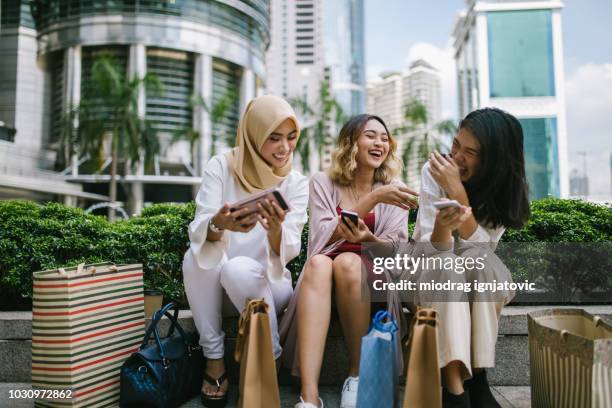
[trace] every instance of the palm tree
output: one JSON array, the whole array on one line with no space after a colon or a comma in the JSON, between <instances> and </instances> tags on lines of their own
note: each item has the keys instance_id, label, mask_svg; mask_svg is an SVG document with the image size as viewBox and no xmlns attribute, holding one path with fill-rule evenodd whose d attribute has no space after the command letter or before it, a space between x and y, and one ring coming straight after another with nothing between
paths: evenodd
<instances>
[{"instance_id":1,"label":"palm tree","mask_svg":"<svg viewBox=\"0 0 612 408\"><path fill-rule=\"evenodd\" d=\"M133 171L136 162L143 160L148 165L160 148L157 136L148 123L138 112L138 103L139 93L143 85L148 93L161 94L161 84L155 76L148 74L141 78L128 78L122 66L111 55L104 55L95 61L92 68L92 80L84 91L84 98L79 106L67 111L62 139L64 143L73 142L74 146L70 152L80 156L87 154L98 166L107 155L107 144L110 137L110 176L109 197L111 204L116 204L117 196L117 180L118 164L120 160L131 163ZM114 210L109 207L109 219L114 220Z\"/></svg>"},{"instance_id":2,"label":"palm tree","mask_svg":"<svg viewBox=\"0 0 612 408\"><path fill-rule=\"evenodd\" d=\"M318 101L315 106L311 106L305 97L296 97L288 99L290 103L302 118L303 124L299 141L295 151L300 156L304 172L310 172L310 162L307 160L313 150L317 152L320 158L323 153L323 149L328 142L329 132L327 128L330 122L338 127L347 119L341 106L333 96L330 89L328 81L323 80L320 84Z\"/></svg>"},{"instance_id":3,"label":"palm tree","mask_svg":"<svg viewBox=\"0 0 612 408\"><path fill-rule=\"evenodd\" d=\"M216 154L216 145L218 140L221 140L229 146L234 146L236 133L234 129L219 132L215 131L223 122L226 118L228 113L239 98L234 90L227 90L210 108L200 93L193 93L190 98L189 104L190 110L204 109L209 115L213 131L211 135L211 149L209 154L210 158ZM200 164L207 158L200 157L200 150L197 145L204 142L199 131L188 125L174 133L171 140L170 145L174 144L182 140L186 140L189 142L192 164L197 174L201 174Z\"/></svg>"},{"instance_id":4,"label":"palm tree","mask_svg":"<svg viewBox=\"0 0 612 408\"><path fill-rule=\"evenodd\" d=\"M404 113L405 125L395 129L395 133L408 133L410 136L402 151L402 159L405 165L403 169L403 179L407 180L410 166L416 168L416 173L420 170L427 160L432 151L441 149L442 145L441 135L453 135L456 131L456 127L453 121L446 120L430 125L426 106L421 102L417 100L412 100L405 106ZM416 167L407 165L415 155L416 157Z\"/></svg>"}]
</instances>

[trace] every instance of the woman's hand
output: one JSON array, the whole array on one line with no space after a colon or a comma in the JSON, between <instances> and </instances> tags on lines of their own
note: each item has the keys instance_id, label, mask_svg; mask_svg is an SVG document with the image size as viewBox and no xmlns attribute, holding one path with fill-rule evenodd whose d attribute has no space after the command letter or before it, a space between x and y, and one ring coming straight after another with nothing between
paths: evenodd
<instances>
[{"instance_id":1,"label":"woman's hand","mask_svg":"<svg viewBox=\"0 0 612 408\"><path fill-rule=\"evenodd\" d=\"M343 218L340 216L337 230L340 237L351 243L369 242L376 241L375 237L360 217L358 220L357 226L347 219L346 221L352 227L350 228L343 222Z\"/></svg>"},{"instance_id":2,"label":"woman's hand","mask_svg":"<svg viewBox=\"0 0 612 408\"><path fill-rule=\"evenodd\" d=\"M459 168L452 158L443 156L439 152L435 151L430 154L429 163L430 164L429 171L433 178L444 191L449 195L463 188L460 176Z\"/></svg>"},{"instance_id":3,"label":"woman's hand","mask_svg":"<svg viewBox=\"0 0 612 408\"><path fill-rule=\"evenodd\" d=\"M414 209L418 207L418 193L402 185L385 185L374 190L371 194L373 193L376 203L383 203L397 206L405 210Z\"/></svg>"},{"instance_id":4,"label":"woman's hand","mask_svg":"<svg viewBox=\"0 0 612 408\"><path fill-rule=\"evenodd\" d=\"M264 229L269 232L277 232L281 230L283 222L285 218L285 213L279 206L276 202L267 199L257 204L259 211L259 220Z\"/></svg>"},{"instance_id":5,"label":"woman's hand","mask_svg":"<svg viewBox=\"0 0 612 408\"><path fill-rule=\"evenodd\" d=\"M431 244L440 250L448 250L452 248L452 240L453 242L452 232L460 227L471 215L471 207L462 206L460 209L449 207L439 210L436 217L432 233L430 239Z\"/></svg>"},{"instance_id":6,"label":"woman's hand","mask_svg":"<svg viewBox=\"0 0 612 408\"><path fill-rule=\"evenodd\" d=\"M449 207L439 210L436 216L434 228L438 228L445 231L451 232L457 229L468 219L471 214L471 208L463 206L460 208L455 208Z\"/></svg>"},{"instance_id":7,"label":"woman's hand","mask_svg":"<svg viewBox=\"0 0 612 408\"><path fill-rule=\"evenodd\" d=\"M259 215L256 213L249 214L249 208L244 207L234 211L230 211L230 204L226 203L217 213L213 218L212 221L216 226L224 230L246 233L253 229L257 223Z\"/></svg>"}]
</instances>

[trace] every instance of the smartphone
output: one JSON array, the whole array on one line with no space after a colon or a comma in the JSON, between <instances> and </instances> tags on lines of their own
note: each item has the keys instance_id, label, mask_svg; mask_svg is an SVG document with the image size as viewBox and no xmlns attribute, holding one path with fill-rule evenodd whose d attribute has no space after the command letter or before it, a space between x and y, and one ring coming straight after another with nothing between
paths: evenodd
<instances>
[{"instance_id":1,"label":"smartphone","mask_svg":"<svg viewBox=\"0 0 612 408\"><path fill-rule=\"evenodd\" d=\"M438 210L450 207L460 209L462 206L458 201L454 200L440 200L442 201L437 201L433 203L433 206Z\"/></svg>"},{"instance_id":2,"label":"smartphone","mask_svg":"<svg viewBox=\"0 0 612 408\"><path fill-rule=\"evenodd\" d=\"M285 213L290 211L290 207L287 201L284 197L281 191L277 189L271 189L251 196L245 199L235 203L230 207L230 212L233 212L245 207L247 207L249 210L243 217L259 211L258 210L257 204L266 200L267 199L276 203Z\"/></svg>"},{"instance_id":3,"label":"smartphone","mask_svg":"<svg viewBox=\"0 0 612 408\"><path fill-rule=\"evenodd\" d=\"M358 225L359 215L355 212L350 211L346 210L341 210L341 217L343 222L348 228L353 229L353 225L356 226ZM354 224L350 224L347 220L348 219Z\"/></svg>"}]
</instances>

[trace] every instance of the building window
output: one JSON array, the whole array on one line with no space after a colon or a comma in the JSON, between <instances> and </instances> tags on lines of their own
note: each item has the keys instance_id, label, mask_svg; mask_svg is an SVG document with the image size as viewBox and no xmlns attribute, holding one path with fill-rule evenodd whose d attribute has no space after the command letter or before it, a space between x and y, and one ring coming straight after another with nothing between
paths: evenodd
<instances>
[{"instance_id":1,"label":"building window","mask_svg":"<svg viewBox=\"0 0 612 408\"><path fill-rule=\"evenodd\" d=\"M148 95L146 103L146 116L156 130L163 133L184 132L192 126L192 110L190 104L190 100L193 90L193 60L192 55L184 52L150 48L147 52L147 73L155 75L162 84L163 90L161 95Z\"/></svg>"},{"instance_id":2,"label":"building window","mask_svg":"<svg viewBox=\"0 0 612 408\"><path fill-rule=\"evenodd\" d=\"M230 105L223 115L217 122L213 124L213 131L220 145L233 146L240 113L240 88L241 84L242 70L238 65L216 58L213 62L213 86L212 103L213 109L218 106L222 98L230 101Z\"/></svg>"},{"instance_id":3,"label":"building window","mask_svg":"<svg viewBox=\"0 0 612 408\"><path fill-rule=\"evenodd\" d=\"M529 11L488 12L489 67L490 77L490 97L514 97L555 96L551 10L527 10Z\"/></svg>"},{"instance_id":4,"label":"building window","mask_svg":"<svg viewBox=\"0 0 612 408\"><path fill-rule=\"evenodd\" d=\"M524 148L526 175L529 186L530 199L537 199L549 196L559 197L559 170L557 136L557 127L556 118L540 118L520 119L524 134Z\"/></svg>"}]
</instances>

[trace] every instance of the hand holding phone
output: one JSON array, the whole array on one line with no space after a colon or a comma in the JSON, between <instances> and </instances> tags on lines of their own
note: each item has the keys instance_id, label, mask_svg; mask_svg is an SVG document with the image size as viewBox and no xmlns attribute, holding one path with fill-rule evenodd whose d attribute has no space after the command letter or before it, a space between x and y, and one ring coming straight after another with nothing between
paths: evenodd
<instances>
[{"instance_id":1,"label":"hand holding phone","mask_svg":"<svg viewBox=\"0 0 612 408\"><path fill-rule=\"evenodd\" d=\"M359 215L355 212L350 211L346 210L341 210L341 217L343 222L349 229L353 230L358 227L359 219Z\"/></svg>"},{"instance_id":2,"label":"hand holding phone","mask_svg":"<svg viewBox=\"0 0 612 408\"><path fill-rule=\"evenodd\" d=\"M290 211L290 207L279 189L272 189L253 195L235 203L230 206L230 212L234 212L246 208L245 212L244 214L248 215L256 212L260 212L258 205L268 200L277 204L285 213Z\"/></svg>"},{"instance_id":3,"label":"hand holding phone","mask_svg":"<svg viewBox=\"0 0 612 408\"><path fill-rule=\"evenodd\" d=\"M448 207L460 209L463 207L462 206L458 201L454 200L442 200L434 202L433 201L433 205L436 209L440 210Z\"/></svg>"}]
</instances>

